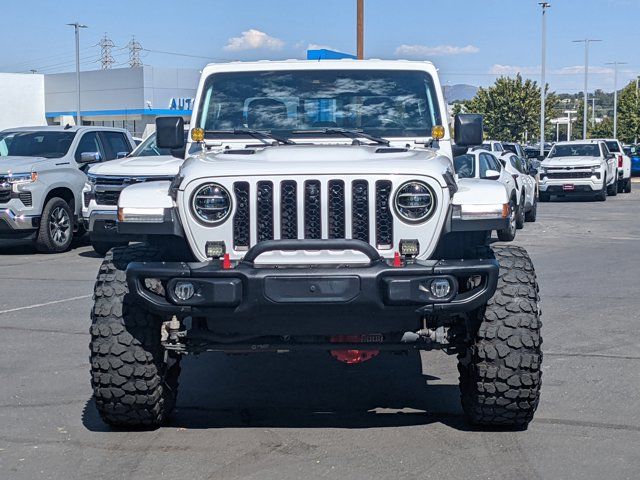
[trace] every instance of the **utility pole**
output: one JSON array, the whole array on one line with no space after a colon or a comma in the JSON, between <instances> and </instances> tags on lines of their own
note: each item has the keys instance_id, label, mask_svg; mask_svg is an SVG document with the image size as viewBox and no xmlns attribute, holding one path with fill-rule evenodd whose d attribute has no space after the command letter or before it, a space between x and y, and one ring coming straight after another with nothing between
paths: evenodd
<instances>
[{"instance_id":1,"label":"utility pole","mask_svg":"<svg viewBox=\"0 0 640 480\"><path fill-rule=\"evenodd\" d=\"M586 140L587 138L587 124L588 118L587 114L588 106L588 71L589 49L589 44L592 42L599 42L603 40L595 39L584 39L582 40L573 40L574 43L584 43L585 47L585 56L584 79L584 93L583 116L583 139Z\"/></svg>"},{"instance_id":2,"label":"utility pole","mask_svg":"<svg viewBox=\"0 0 640 480\"><path fill-rule=\"evenodd\" d=\"M540 123L540 156L544 156L545 130L545 121L546 85L545 75L546 71L546 9L552 6L547 2L541 2L537 3L542 7L542 46L541 50L542 54L541 69L541 109L540 116L541 114Z\"/></svg>"},{"instance_id":3,"label":"utility pole","mask_svg":"<svg viewBox=\"0 0 640 480\"><path fill-rule=\"evenodd\" d=\"M142 45L137 41L136 41L134 36L131 40L126 46L129 50L129 66L133 68L134 67L138 67L142 66L142 62L140 58L140 53L143 49Z\"/></svg>"},{"instance_id":4,"label":"utility pole","mask_svg":"<svg viewBox=\"0 0 640 480\"><path fill-rule=\"evenodd\" d=\"M66 24L69 26L73 26L75 31L75 45L76 67L76 82L77 104L77 108L76 123L79 127L81 124L81 105L80 82L80 66L79 43L79 29L88 27L78 22Z\"/></svg>"},{"instance_id":5,"label":"utility pole","mask_svg":"<svg viewBox=\"0 0 640 480\"><path fill-rule=\"evenodd\" d=\"M364 59L364 0L357 0L357 58L361 60Z\"/></svg>"},{"instance_id":6,"label":"utility pole","mask_svg":"<svg viewBox=\"0 0 640 480\"><path fill-rule=\"evenodd\" d=\"M595 95L592 95L591 99L592 103L592 111L591 120L592 128L596 127L595 126L596 121L595 114L595 103L596 99Z\"/></svg>"},{"instance_id":7,"label":"utility pole","mask_svg":"<svg viewBox=\"0 0 640 480\"><path fill-rule=\"evenodd\" d=\"M617 139L617 114L618 96L617 87L618 69L618 65L623 65L627 63L625 62L614 61L606 64L614 66L614 120L613 133L613 137Z\"/></svg>"},{"instance_id":8,"label":"utility pole","mask_svg":"<svg viewBox=\"0 0 640 480\"><path fill-rule=\"evenodd\" d=\"M115 46L114 42L105 34L98 44L101 48L101 60L102 69L110 69L115 62L115 61L111 53L111 51Z\"/></svg>"},{"instance_id":9,"label":"utility pole","mask_svg":"<svg viewBox=\"0 0 640 480\"><path fill-rule=\"evenodd\" d=\"M566 110L563 112L567 114L567 141L571 141L571 116L573 113L577 113L577 111L575 110Z\"/></svg>"},{"instance_id":10,"label":"utility pole","mask_svg":"<svg viewBox=\"0 0 640 480\"><path fill-rule=\"evenodd\" d=\"M639 90L639 84L640 76L636 76L636 106L635 104L636 117L637 119L638 112L638 108L639 104L638 100ZM635 145L636 144L638 143L638 138L637 133L638 129L637 120L636 122L635 129L636 133L634 141Z\"/></svg>"}]
</instances>

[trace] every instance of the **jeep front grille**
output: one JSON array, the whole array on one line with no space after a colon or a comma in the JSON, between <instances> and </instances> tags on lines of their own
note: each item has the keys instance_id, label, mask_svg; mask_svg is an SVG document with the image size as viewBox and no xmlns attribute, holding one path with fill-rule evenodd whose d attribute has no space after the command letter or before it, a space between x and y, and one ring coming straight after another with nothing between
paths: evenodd
<instances>
[{"instance_id":1,"label":"jeep front grille","mask_svg":"<svg viewBox=\"0 0 640 480\"><path fill-rule=\"evenodd\" d=\"M324 180L310 179L302 181L287 179L279 182L260 181L252 185L248 182L240 181L234 183L235 209L232 228L234 250L247 250L253 243L277 238L282 239L336 239L351 238L365 241L380 249L392 249L394 244L392 201L392 182L387 180L371 181L360 179L349 181L337 179ZM253 205L256 218L249 217Z\"/></svg>"}]
</instances>

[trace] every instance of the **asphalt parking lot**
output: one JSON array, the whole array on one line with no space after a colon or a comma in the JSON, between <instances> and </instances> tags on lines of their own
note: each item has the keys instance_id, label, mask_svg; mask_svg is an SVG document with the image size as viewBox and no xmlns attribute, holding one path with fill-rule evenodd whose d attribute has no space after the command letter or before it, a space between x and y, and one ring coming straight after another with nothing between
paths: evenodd
<instances>
[{"instance_id":1,"label":"asphalt parking lot","mask_svg":"<svg viewBox=\"0 0 640 480\"><path fill-rule=\"evenodd\" d=\"M608 198L606 202L564 201L541 204L537 222L518 232L517 243L526 247L534 259L541 289L545 354L542 399L536 418L526 432L472 431L463 424L459 403L455 359L438 352L411 356L383 356L355 368L337 363L326 354L252 357L212 355L186 359L178 403L171 425L152 432L114 432L100 421L92 404L88 370L89 314L93 282L100 261L85 240L65 255L40 255L28 246L0 247L0 479L237 478L276 479L325 478L356 479L452 478L469 479L637 479L640 472L640 299L637 279L640 263L640 184L632 194Z\"/></svg>"}]
</instances>

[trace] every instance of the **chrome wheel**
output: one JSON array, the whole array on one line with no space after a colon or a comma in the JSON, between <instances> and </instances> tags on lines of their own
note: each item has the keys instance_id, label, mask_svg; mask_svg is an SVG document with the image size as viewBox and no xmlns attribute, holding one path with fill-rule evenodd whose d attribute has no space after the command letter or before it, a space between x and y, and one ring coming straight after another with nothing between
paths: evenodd
<instances>
[{"instance_id":1,"label":"chrome wheel","mask_svg":"<svg viewBox=\"0 0 640 480\"><path fill-rule=\"evenodd\" d=\"M70 237L71 233L71 221L68 213L62 206L56 206L51 212L49 216L49 230L50 236L53 242L60 246L65 245Z\"/></svg>"}]
</instances>

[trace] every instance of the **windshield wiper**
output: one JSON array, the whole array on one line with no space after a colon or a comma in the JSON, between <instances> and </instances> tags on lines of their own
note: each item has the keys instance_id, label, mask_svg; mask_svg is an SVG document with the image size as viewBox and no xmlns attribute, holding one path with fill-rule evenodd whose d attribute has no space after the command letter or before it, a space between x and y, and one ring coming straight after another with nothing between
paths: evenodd
<instances>
[{"instance_id":1,"label":"windshield wiper","mask_svg":"<svg viewBox=\"0 0 640 480\"><path fill-rule=\"evenodd\" d=\"M363 138L374 142L378 144L389 146L390 142L388 140L378 137L370 135L359 130L342 128L322 128L324 129L312 130L302 130L293 133L322 133L331 135L332 134L338 134L343 136L349 138L356 140L359 138Z\"/></svg>"},{"instance_id":2,"label":"windshield wiper","mask_svg":"<svg viewBox=\"0 0 640 480\"><path fill-rule=\"evenodd\" d=\"M240 134L248 135L259 140L271 139L275 141L280 144L289 145L293 145L297 143L287 138L283 138L278 136L273 135L270 133L253 129L230 129L228 130L206 130L205 133L221 134L225 134L242 135ZM269 142L265 142L265 144L270 144Z\"/></svg>"}]
</instances>

